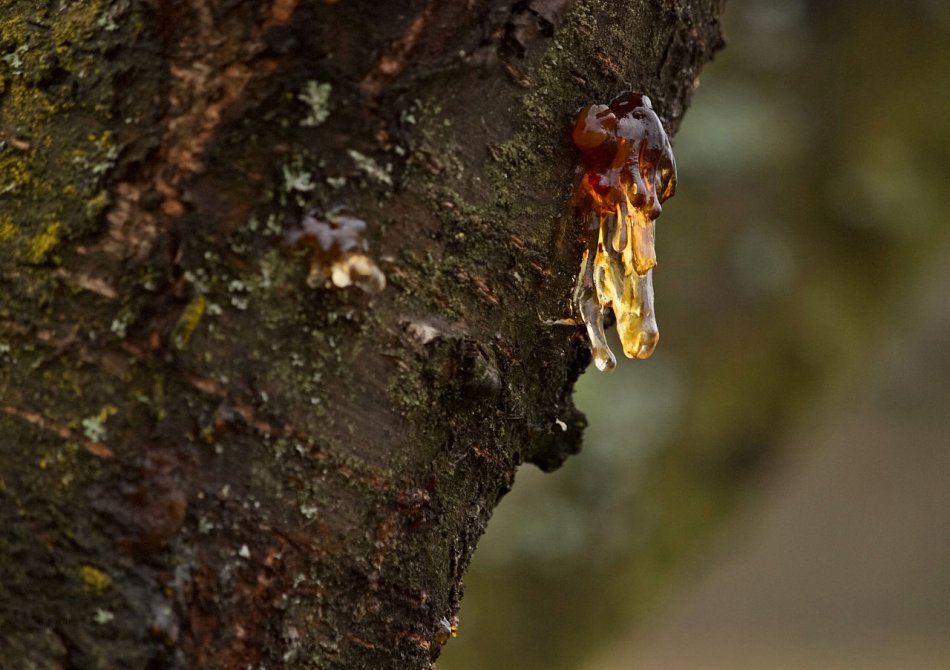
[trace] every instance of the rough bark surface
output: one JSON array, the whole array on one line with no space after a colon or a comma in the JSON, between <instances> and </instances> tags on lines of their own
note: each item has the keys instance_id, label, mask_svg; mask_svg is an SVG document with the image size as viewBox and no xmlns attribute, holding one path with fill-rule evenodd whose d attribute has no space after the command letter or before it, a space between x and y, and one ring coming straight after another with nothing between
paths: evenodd
<instances>
[{"instance_id":1,"label":"rough bark surface","mask_svg":"<svg viewBox=\"0 0 950 670\"><path fill-rule=\"evenodd\" d=\"M551 470L579 448L584 419L573 407L570 389L590 357L579 329L543 325L565 315L581 248L567 205L576 158L565 136L572 112L630 87L648 92L672 134L685 110L700 67L723 44L717 20L722 0L608 2L604 0L413 0L320 2L231 0L9 0L0 9L0 356L0 666L42 668L431 668L460 604L462 575L493 509L523 461ZM382 294L307 286L308 258L284 243L307 211L340 207L368 222L370 249L389 281Z\"/></svg>"}]
</instances>

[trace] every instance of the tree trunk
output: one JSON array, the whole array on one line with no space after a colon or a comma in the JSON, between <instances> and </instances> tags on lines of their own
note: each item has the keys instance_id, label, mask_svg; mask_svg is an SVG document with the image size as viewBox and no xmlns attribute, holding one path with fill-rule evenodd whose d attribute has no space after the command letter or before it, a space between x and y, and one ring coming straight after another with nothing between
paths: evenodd
<instances>
[{"instance_id":1,"label":"tree trunk","mask_svg":"<svg viewBox=\"0 0 950 670\"><path fill-rule=\"evenodd\" d=\"M679 124L700 67L722 43L717 20L722 0L608 2L600 0L415 0L318 2L234 0L8 0L0 11L0 248L3 289L0 317L0 651L9 668L429 668L447 639L460 603L462 575L492 510L525 460L551 470L579 448L584 419L573 407L570 389L591 356L581 329L544 324L565 315L582 248L567 204L577 158L566 133L574 110L631 87L648 93L671 134ZM363 265L347 274L339 248L320 250L318 236L338 225ZM333 285L372 277L373 262L388 279L381 293ZM335 261L342 277L322 274Z\"/></svg>"}]
</instances>

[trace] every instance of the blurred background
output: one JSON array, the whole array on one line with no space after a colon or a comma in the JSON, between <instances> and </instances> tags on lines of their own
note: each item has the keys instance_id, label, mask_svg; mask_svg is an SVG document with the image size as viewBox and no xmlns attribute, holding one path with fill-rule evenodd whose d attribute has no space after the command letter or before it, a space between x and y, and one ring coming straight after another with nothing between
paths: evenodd
<instances>
[{"instance_id":1,"label":"blurred background","mask_svg":"<svg viewBox=\"0 0 950 670\"><path fill-rule=\"evenodd\" d=\"M950 669L950 134L950 4L943 0L865 1L729 0L725 25L729 45L706 70L675 144L680 185L658 225L657 311L663 340L648 361L621 360L613 376L590 371L578 382L577 401L590 420L584 451L551 476L526 466L494 516L468 575L458 634L438 662L440 670L801 669Z\"/></svg>"}]
</instances>

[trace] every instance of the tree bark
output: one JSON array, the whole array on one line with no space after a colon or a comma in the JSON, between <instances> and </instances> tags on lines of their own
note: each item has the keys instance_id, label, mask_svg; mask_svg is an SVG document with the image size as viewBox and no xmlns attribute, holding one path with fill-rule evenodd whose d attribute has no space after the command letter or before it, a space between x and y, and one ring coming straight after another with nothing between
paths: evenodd
<instances>
[{"instance_id":1,"label":"tree bark","mask_svg":"<svg viewBox=\"0 0 950 670\"><path fill-rule=\"evenodd\" d=\"M590 360L581 329L544 325L565 315L582 248L567 205L577 159L566 134L574 110L630 87L648 93L672 135L683 115L700 67L723 44L717 20L722 0L608 2L600 0L341 1L113 0L80 3L10 0L0 13L0 250L3 298L0 304L0 651L13 668L430 668L460 607L462 576L489 516L523 461L551 470L579 448L584 420L571 403L572 384ZM320 254L289 243L305 219L340 215L365 220L370 254L389 281L382 293L307 284L309 269Z\"/></svg>"}]
</instances>

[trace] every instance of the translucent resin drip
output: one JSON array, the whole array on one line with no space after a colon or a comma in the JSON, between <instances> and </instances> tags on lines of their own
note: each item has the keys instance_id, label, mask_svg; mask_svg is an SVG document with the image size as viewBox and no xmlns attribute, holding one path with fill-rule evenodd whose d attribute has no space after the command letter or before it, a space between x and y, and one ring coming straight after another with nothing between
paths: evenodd
<instances>
[{"instance_id":1,"label":"translucent resin drip","mask_svg":"<svg viewBox=\"0 0 950 670\"><path fill-rule=\"evenodd\" d=\"M625 355L631 358L647 358L653 353L659 337L654 311L652 271L656 264L655 221L661 212L661 204L675 193L676 167L668 138L646 95L626 91L607 104L589 105L579 112L571 137L583 155L583 173L574 195L574 204L584 221L586 245L573 297L575 310L586 326L595 363L600 370L611 371L617 362L606 341L603 323L606 309L613 310Z\"/></svg>"}]
</instances>

